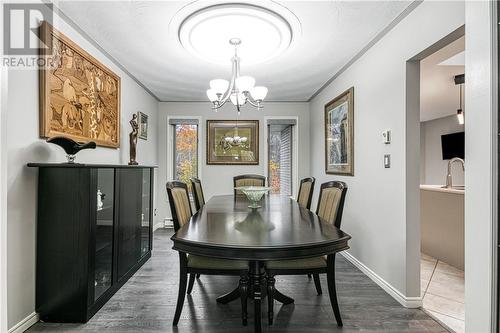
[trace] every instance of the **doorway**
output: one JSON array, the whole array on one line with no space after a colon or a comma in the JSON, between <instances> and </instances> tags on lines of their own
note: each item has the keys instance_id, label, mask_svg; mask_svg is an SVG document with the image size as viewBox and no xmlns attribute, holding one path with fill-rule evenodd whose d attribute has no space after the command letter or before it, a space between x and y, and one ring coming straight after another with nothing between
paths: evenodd
<instances>
[{"instance_id":1,"label":"doorway","mask_svg":"<svg viewBox=\"0 0 500 333\"><path fill-rule=\"evenodd\" d=\"M421 252L421 291L423 299L423 309L455 332L460 333L465 331L465 301L464 257L465 241L464 237L465 157L464 94L465 78L465 35L420 60L420 200Z\"/></svg>"},{"instance_id":2,"label":"doorway","mask_svg":"<svg viewBox=\"0 0 500 333\"><path fill-rule=\"evenodd\" d=\"M408 266L408 274L414 278L420 279L420 297L422 301L422 309L453 332L465 332L465 291L464 270L465 244L464 240L465 228L464 208L465 190L464 182L466 166L465 159L465 127L466 111L464 107L465 39L465 29L462 27L442 39L407 62L407 144L406 184L407 188L407 226L411 237L408 241L416 245L408 253L415 262Z\"/></svg>"}]
</instances>

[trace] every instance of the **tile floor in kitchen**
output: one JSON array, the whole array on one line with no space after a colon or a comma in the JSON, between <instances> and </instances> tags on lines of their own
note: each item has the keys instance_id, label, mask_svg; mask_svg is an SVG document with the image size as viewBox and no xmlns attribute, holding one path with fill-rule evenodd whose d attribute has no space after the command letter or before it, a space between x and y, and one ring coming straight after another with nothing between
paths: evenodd
<instances>
[{"instance_id":1,"label":"tile floor in kitchen","mask_svg":"<svg viewBox=\"0 0 500 333\"><path fill-rule=\"evenodd\" d=\"M464 293L464 272L454 267L427 255L421 254L421 291L423 298L423 310L432 316L450 329L457 333L465 332L465 316Z\"/></svg>"}]
</instances>

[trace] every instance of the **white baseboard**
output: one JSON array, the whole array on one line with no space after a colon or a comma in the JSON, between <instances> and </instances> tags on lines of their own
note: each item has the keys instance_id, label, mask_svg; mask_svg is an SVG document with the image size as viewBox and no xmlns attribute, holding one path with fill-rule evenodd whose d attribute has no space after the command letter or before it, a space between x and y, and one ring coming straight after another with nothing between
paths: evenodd
<instances>
[{"instance_id":1,"label":"white baseboard","mask_svg":"<svg viewBox=\"0 0 500 333\"><path fill-rule=\"evenodd\" d=\"M402 305L407 308L418 308L422 306L422 297L407 297L398 290L393 286L378 275L349 253L345 251L340 253L345 258L355 266L359 269L396 300Z\"/></svg>"},{"instance_id":2,"label":"white baseboard","mask_svg":"<svg viewBox=\"0 0 500 333\"><path fill-rule=\"evenodd\" d=\"M153 232L160 228L163 228L164 226L164 222L160 222L153 225Z\"/></svg>"},{"instance_id":3,"label":"white baseboard","mask_svg":"<svg viewBox=\"0 0 500 333\"><path fill-rule=\"evenodd\" d=\"M14 326L8 330L8 333L22 333L29 329L32 326L39 321L39 317L37 313L33 312L33 313L29 315Z\"/></svg>"}]
</instances>

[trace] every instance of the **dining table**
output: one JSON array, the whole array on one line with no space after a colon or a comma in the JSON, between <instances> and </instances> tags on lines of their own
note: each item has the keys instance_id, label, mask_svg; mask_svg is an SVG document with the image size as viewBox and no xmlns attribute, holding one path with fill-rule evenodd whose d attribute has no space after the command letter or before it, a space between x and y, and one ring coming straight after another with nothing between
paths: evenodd
<instances>
[{"instance_id":1,"label":"dining table","mask_svg":"<svg viewBox=\"0 0 500 333\"><path fill-rule=\"evenodd\" d=\"M349 248L348 243L351 236L329 223L323 220L314 213L298 204L295 200L288 196L270 194L265 196L259 201L260 208L248 208L249 202L245 196L224 195L211 197L191 218L189 222L182 226L171 238L174 250L194 255L227 259L244 260L249 262L249 274L252 292L248 293L254 302L254 332L261 332L261 300L266 297L265 278L265 262L272 260L281 260L298 259L322 256L328 256L327 264L328 278L334 280L329 282L329 297L338 323L341 323L335 287L335 254ZM221 303L227 303L240 297L238 288L216 299ZM293 303L294 299L275 290L274 299L285 304Z\"/></svg>"}]
</instances>

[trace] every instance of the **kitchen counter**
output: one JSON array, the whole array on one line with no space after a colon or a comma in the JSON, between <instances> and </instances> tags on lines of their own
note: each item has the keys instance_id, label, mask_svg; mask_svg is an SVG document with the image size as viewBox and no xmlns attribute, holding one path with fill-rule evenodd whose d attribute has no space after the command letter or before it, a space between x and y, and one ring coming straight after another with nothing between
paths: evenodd
<instances>
[{"instance_id":1,"label":"kitchen counter","mask_svg":"<svg viewBox=\"0 0 500 333\"><path fill-rule=\"evenodd\" d=\"M462 189L452 188L443 188L444 185L420 185L420 189L422 190L431 191L441 192L445 193L462 194L462 196L465 192L466 191Z\"/></svg>"},{"instance_id":2,"label":"kitchen counter","mask_svg":"<svg viewBox=\"0 0 500 333\"><path fill-rule=\"evenodd\" d=\"M462 270L464 269L464 199L465 191L460 189L446 188L442 188L443 185L420 185L421 213L421 251L424 253Z\"/></svg>"}]
</instances>

